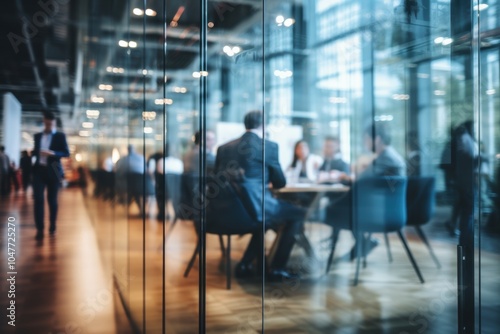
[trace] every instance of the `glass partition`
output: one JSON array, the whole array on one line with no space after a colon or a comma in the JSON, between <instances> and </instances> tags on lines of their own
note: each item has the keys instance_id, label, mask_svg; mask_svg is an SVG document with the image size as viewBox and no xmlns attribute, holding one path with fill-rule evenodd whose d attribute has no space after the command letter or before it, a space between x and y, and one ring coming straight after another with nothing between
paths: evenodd
<instances>
[{"instance_id":1,"label":"glass partition","mask_svg":"<svg viewBox=\"0 0 500 334\"><path fill-rule=\"evenodd\" d=\"M88 29L83 50L85 68L79 116L83 125L80 135L88 150L88 165L93 182L87 201L105 255L112 260L115 285L135 331L147 333L237 332L372 333L457 332L459 325L477 332L493 332L499 323L492 314L498 310L495 275L498 262L497 178L496 93L498 89L497 2L482 3L432 0L412 1L275 0L261 1L236 0L195 2L130 0L119 2L88 1ZM471 165L465 165L462 145L468 146ZM475 134L460 126L471 119Z\"/></svg>"}]
</instances>

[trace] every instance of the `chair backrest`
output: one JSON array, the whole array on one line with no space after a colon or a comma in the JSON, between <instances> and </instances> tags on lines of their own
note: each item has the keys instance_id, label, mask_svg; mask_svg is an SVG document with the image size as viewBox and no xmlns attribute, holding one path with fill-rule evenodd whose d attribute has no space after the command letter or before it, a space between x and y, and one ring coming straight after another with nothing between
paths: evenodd
<instances>
[{"instance_id":1,"label":"chair backrest","mask_svg":"<svg viewBox=\"0 0 500 334\"><path fill-rule=\"evenodd\" d=\"M179 196L178 200L172 201L175 212L177 218L187 220L199 221L201 209L200 202L201 195L199 189L199 175L192 173L185 173L179 176Z\"/></svg>"},{"instance_id":2,"label":"chair backrest","mask_svg":"<svg viewBox=\"0 0 500 334\"><path fill-rule=\"evenodd\" d=\"M207 182L207 232L221 234L242 234L255 232L263 225L252 217L250 213L243 203L237 191L231 182L221 182L219 183L209 179Z\"/></svg>"},{"instance_id":3,"label":"chair backrest","mask_svg":"<svg viewBox=\"0 0 500 334\"><path fill-rule=\"evenodd\" d=\"M257 221L252 219L248 211L243 204L237 192L231 183L226 181L217 181L211 177L207 177L206 184L207 189L206 206L206 229L207 233L222 234L243 234L252 232L258 229L262 225ZM177 218L193 220L197 226L201 220L201 200L202 194L199 190L199 175L192 173L187 174L183 174L181 180L181 198L176 212Z\"/></svg>"},{"instance_id":4,"label":"chair backrest","mask_svg":"<svg viewBox=\"0 0 500 334\"><path fill-rule=\"evenodd\" d=\"M394 176L385 176L381 177L373 177L360 179L355 182L353 186L353 230L368 232L389 232L401 229L406 223L406 190L407 182L406 177Z\"/></svg>"},{"instance_id":5,"label":"chair backrest","mask_svg":"<svg viewBox=\"0 0 500 334\"><path fill-rule=\"evenodd\" d=\"M420 225L425 224L430 221L434 213L435 205L435 178L433 177L412 176L408 178L406 198L407 206L407 225Z\"/></svg>"},{"instance_id":6,"label":"chair backrest","mask_svg":"<svg viewBox=\"0 0 500 334\"><path fill-rule=\"evenodd\" d=\"M116 175L116 184L119 185L117 190L122 191L126 191L130 194L147 196L154 195L154 188L150 174L134 173L131 172L126 174L126 182L122 179L120 179L120 175Z\"/></svg>"}]
</instances>

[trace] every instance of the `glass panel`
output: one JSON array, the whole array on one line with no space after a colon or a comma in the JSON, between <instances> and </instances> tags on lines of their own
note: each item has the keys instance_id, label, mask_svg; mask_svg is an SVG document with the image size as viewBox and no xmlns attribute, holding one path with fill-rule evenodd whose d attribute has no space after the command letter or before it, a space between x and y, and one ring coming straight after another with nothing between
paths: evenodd
<instances>
[{"instance_id":1,"label":"glass panel","mask_svg":"<svg viewBox=\"0 0 500 334\"><path fill-rule=\"evenodd\" d=\"M249 215L239 197L230 195L236 190L227 180L235 181L243 170L247 180L254 181L257 193L262 191L262 160L261 141L257 135L262 135L262 128L255 133L246 133L243 119L247 112L253 110L261 110L264 102L262 56L262 2L230 2L208 1L207 14L207 61L208 69L207 82L206 107L206 134L205 151L216 159L215 166L207 161L206 170L207 174L206 257L206 330L213 333L245 331L259 331L262 327L262 285L256 273L259 262L261 235L256 235L250 251L243 255L249 244L252 236L249 232L261 230L259 226ZM231 261L224 261L218 235L222 234L225 251L230 250ZM231 292L226 290L231 282ZM233 140L237 140L232 144L224 145ZM262 114L257 120L262 122Z\"/></svg>"},{"instance_id":2,"label":"glass panel","mask_svg":"<svg viewBox=\"0 0 500 334\"><path fill-rule=\"evenodd\" d=\"M136 329L143 332L197 332L200 327L210 332L412 332L457 332L457 274L457 243L472 235L476 259L476 325L486 332L498 327L495 277L498 243L495 236L497 199L490 194L497 188L496 94L498 87L498 54L496 50L497 1L489 1L476 10L467 2L433 0L411 1L314 0L310 1L207 1L206 13L201 3L133 0L118 2L89 1L88 37L82 54L83 88L77 118L82 124L80 151L87 147L93 183L87 200L103 248L112 259L115 282ZM469 143L482 152L474 235L458 223L465 203L472 209L474 200L461 201L455 162L457 126L473 119L477 138ZM267 193L265 224L257 223L254 230L233 230L256 220L240 188L229 188L227 181L254 181L255 194ZM264 129L256 128L248 147L224 145L245 135L244 117L251 110L262 110ZM132 146L140 159L137 175L119 174L117 164ZM221 203L227 207L211 215L210 211L223 191L234 191ZM196 253L201 219L207 232L204 248ZM231 233L231 264L225 261L228 247L226 235L221 246L219 234ZM431 185L421 203L412 185ZM470 53L470 37L482 37L474 53ZM245 253L252 237L252 231L258 249ZM199 218L203 195L207 204L205 217ZM415 262L411 261L401 239L407 240ZM367 253L366 266L357 263L357 255ZM193 266L187 278L182 277L195 252ZM198 312L206 307L206 319L199 323ZM368 183L366 169L380 179ZM227 271L232 279L231 291L226 291ZM206 263L199 267L199 254L206 254ZM277 144L263 144L258 134ZM286 178L287 185L280 189L279 178ZM472 267L466 267L466 274L475 275ZM262 265L260 249L268 258ZM406 174L404 181L392 176ZM199 271L207 273L199 282ZM200 171L200 155L205 164Z\"/></svg>"},{"instance_id":3,"label":"glass panel","mask_svg":"<svg viewBox=\"0 0 500 334\"><path fill-rule=\"evenodd\" d=\"M498 46L499 36L497 30L499 25L498 16L499 7L498 1L487 1L489 2L474 3L473 9L476 21L474 23L477 28L479 42L476 49L479 66L477 73L478 77L476 89L479 101L479 107L477 133L480 160L478 168L478 211L477 215L478 237L474 244L478 254L477 273L478 309L479 313L477 331L483 333L494 333L499 326L500 321L496 315L500 310L500 304L494 296L500 288L498 280L493 278L499 274L498 258L499 248L498 232L500 225L498 192L499 176L498 151L500 142L495 134L495 130L498 126L498 112L494 112L498 107L499 75L499 50Z\"/></svg>"},{"instance_id":4,"label":"glass panel","mask_svg":"<svg viewBox=\"0 0 500 334\"><path fill-rule=\"evenodd\" d=\"M467 65L451 59L451 41L450 3L443 1L314 1L294 2L267 2L264 19L265 35L266 111L269 120L268 129L281 125L285 129L279 133L269 132L272 139L278 142L283 159L282 167L296 172L279 196L305 206L307 210L303 233L299 234L287 266L302 277L276 283L266 282L266 305L273 305L265 313L265 329L291 331L299 329L307 332L360 331L373 332L381 330L408 332L423 330L446 332L456 331L456 238L447 234L444 222L450 217L452 201L446 196L443 174L438 166L451 128L472 115L472 109L467 109L468 114L459 114L454 107L453 97L463 102L472 97L462 85ZM430 184L429 192L421 203L413 193L415 184L421 188ZM421 231L425 233L439 262L434 261L420 237ZM357 254L370 254L357 275ZM297 151L299 163L293 161L294 143L303 138ZM403 235L415 262L409 257L402 239ZM418 206L411 214L406 212L413 204ZM408 175L407 179L391 178L398 175ZM416 217L414 211L429 215ZM367 180L369 175L382 180Z\"/></svg>"}]
</instances>

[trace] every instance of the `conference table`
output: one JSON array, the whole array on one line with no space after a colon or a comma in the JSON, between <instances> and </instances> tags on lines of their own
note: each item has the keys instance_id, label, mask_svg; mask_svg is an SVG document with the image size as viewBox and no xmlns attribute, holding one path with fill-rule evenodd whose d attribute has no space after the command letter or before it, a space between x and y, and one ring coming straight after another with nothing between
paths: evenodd
<instances>
[{"instance_id":1,"label":"conference table","mask_svg":"<svg viewBox=\"0 0 500 334\"><path fill-rule=\"evenodd\" d=\"M326 195L331 196L341 196L346 194L350 189L350 187L340 183L329 184L321 183L291 183L282 188L273 190L276 197L287 200L296 200L297 204L307 208L304 222L308 222L318 208L321 198ZM305 233L304 227L296 237L297 245L303 248L309 258L313 261L318 261L313 248ZM280 237L280 232L278 235L270 250L270 258L274 257L274 251Z\"/></svg>"}]
</instances>

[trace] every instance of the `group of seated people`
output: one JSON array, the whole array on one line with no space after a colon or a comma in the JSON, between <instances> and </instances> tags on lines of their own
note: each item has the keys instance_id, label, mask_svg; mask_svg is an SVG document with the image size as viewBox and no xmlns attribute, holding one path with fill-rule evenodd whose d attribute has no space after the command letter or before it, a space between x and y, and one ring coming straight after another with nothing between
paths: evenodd
<instances>
[{"instance_id":1,"label":"group of seated people","mask_svg":"<svg viewBox=\"0 0 500 334\"><path fill-rule=\"evenodd\" d=\"M266 277L270 280L282 280L297 276L285 269L295 242L295 237L303 226L306 213L305 208L276 197L272 190L285 187L287 179L278 159L278 147L276 143L263 138L263 116L261 111L249 111L244 118L245 132L242 136L219 147L215 156L210 152L215 143L214 133L206 132L206 163L211 175L220 175L237 184L248 193L261 198L250 200L245 206L254 206L255 212L261 211L261 203L265 201L265 210L260 217L253 217L261 224L265 222L264 230L279 230L280 236L274 255L266 269ZM294 159L287 172L293 173L293 180L308 180L314 182L341 182L348 185L358 179L373 176L403 176L406 172L405 160L391 147L391 136L385 124L377 122L367 127L364 133L364 143L368 151L374 152L373 158L354 174L340 155L339 138L329 137L324 140L324 158L310 154L306 141L299 141L294 147ZM200 135L195 134L193 147L184 155L183 161L163 155L156 155L153 172L156 185L154 190L157 197L159 219L165 217L165 201L168 195L164 191L164 173L198 173L200 141ZM236 268L235 275L240 278L251 277L257 274L262 265L257 262L262 258L262 229L254 232L250 242ZM325 223L333 226L335 221L341 216L345 219L349 219L352 198L347 194L337 199L331 200L327 208ZM140 174L144 172L145 161L143 156L138 154L129 145L129 154L118 161L115 168L118 181L121 173L134 171ZM366 240L368 244L367 252L377 244L375 240ZM262 184L271 185L263 190L255 191ZM353 246L352 259L356 256ZM141 199L136 199L140 206ZM241 201L248 201L245 197Z\"/></svg>"},{"instance_id":2,"label":"group of seated people","mask_svg":"<svg viewBox=\"0 0 500 334\"><path fill-rule=\"evenodd\" d=\"M340 150L340 141L338 137L329 136L325 138L323 146L323 157L310 153L309 146L305 140L300 140L295 144L293 154L293 160L287 171L289 178L292 182L298 182L302 181L309 182L317 182L321 183L340 180L350 174L350 167L342 158Z\"/></svg>"},{"instance_id":3,"label":"group of seated people","mask_svg":"<svg viewBox=\"0 0 500 334\"><path fill-rule=\"evenodd\" d=\"M280 237L274 257L269 264L265 274L269 280L279 280L291 278L297 276L285 269L295 240L295 236L301 228L305 218L305 209L278 198L273 195L271 188L283 188L286 184L286 179L278 159L278 145L263 138L262 115L261 111L252 111L246 114L244 121L246 132L239 138L219 147L216 157L214 174L224 173L235 178L236 182L241 182L241 187L251 187L260 184L271 184L264 191L265 213L265 230L271 229L276 230L280 229ZM374 123L364 132L365 144L367 151L374 151L373 159L365 165L363 171L359 170L356 179L360 179L373 176L404 176L406 172L405 160L391 147L391 138L387 127L381 123ZM342 182L349 183L355 182L354 176L349 173L349 169L346 163L339 159L338 140L334 138L328 138L325 142L325 161L309 156L306 142L298 142L295 148L295 157L291 167L298 175L312 180L317 179L311 172L317 164L318 170L329 171L338 167L338 177ZM262 237L260 233L255 232L241 260L236 267L236 277L249 277L256 274L254 260L258 259L263 248L260 243ZM333 225L340 211L345 212L344 219L349 219L351 203L351 196L347 195L329 203L325 223ZM369 244L366 253L377 243L373 240L368 240ZM254 201L248 205L261 205L261 201ZM356 255L353 246L352 256ZM261 154L263 146L265 154ZM246 191L251 193L252 189Z\"/></svg>"}]
</instances>

